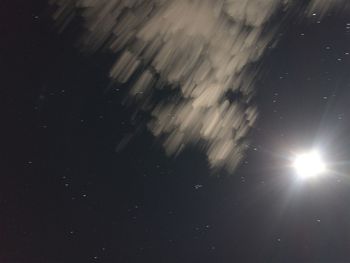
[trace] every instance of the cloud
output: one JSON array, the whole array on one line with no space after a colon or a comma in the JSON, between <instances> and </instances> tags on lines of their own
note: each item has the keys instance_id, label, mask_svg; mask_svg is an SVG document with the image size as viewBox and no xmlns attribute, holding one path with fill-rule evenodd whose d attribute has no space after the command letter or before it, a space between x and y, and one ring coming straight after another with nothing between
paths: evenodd
<instances>
[{"instance_id":1,"label":"cloud","mask_svg":"<svg viewBox=\"0 0 350 263\"><path fill-rule=\"evenodd\" d=\"M310 2L307 10L308 12L308 14L317 13L321 14L319 15L324 15L328 10L333 9L338 9L338 10L342 9L344 10L349 8L350 6L350 2L345 0L313 0L311 1Z\"/></svg>"},{"instance_id":2,"label":"cloud","mask_svg":"<svg viewBox=\"0 0 350 263\"><path fill-rule=\"evenodd\" d=\"M272 26L268 23L277 12L289 9L293 1L269 0L52 0L58 6L53 16L64 27L78 12L85 20L86 31L83 35L82 47L94 51L104 48L117 55L116 60L109 73L110 78L129 89L129 99L135 101L137 109L148 111L151 117L148 128L153 135L161 140L167 154L176 155L189 145L197 145L206 155L211 168L224 168L232 173L242 159L246 150L248 135L254 125L258 115L257 107L251 102L255 91L254 83L259 74L259 68L256 63L273 42L278 25ZM323 12L330 7L330 1L322 0L312 0L307 10L321 9ZM158 92L163 94L159 100Z\"/></svg>"}]
</instances>

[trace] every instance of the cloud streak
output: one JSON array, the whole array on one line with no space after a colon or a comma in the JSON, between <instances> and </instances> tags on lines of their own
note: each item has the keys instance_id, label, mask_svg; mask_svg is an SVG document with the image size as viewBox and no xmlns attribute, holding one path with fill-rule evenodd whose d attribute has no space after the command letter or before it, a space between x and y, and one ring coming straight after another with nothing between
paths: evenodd
<instances>
[{"instance_id":1,"label":"cloud streak","mask_svg":"<svg viewBox=\"0 0 350 263\"><path fill-rule=\"evenodd\" d=\"M254 125L258 115L258 111L252 100L255 90L254 83L259 74L259 68L256 63L271 45L279 25L271 26L270 21L279 11L291 9L295 1L267 0L52 0L57 9L53 16L58 23L64 26L78 13L84 18L86 31L83 35L82 48L94 51L104 48L117 55L116 60L109 73L110 78L129 89L129 99L136 102L137 108L149 112L151 119L147 127L154 136L160 139L167 154L176 155L189 145L196 145L206 154L210 167L234 171L242 159L246 150L248 135ZM323 13L332 6L329 0L312 0L306 8L306 13L318 10ZM160 92L164 92L161 99L156 94Z\"/></svg>"}]
</instances>

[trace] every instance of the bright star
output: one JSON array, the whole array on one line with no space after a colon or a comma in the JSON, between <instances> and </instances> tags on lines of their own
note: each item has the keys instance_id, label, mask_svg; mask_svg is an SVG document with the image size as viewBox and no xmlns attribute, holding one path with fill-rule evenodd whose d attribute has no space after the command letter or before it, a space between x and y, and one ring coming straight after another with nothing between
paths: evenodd
<instances>
[{"instance_id":1,"label":"bright star","mask_svg":"<svg viewBox=\"0 0 350 263\"><path fill-rule=\"evenodd\" d=\"M325 171L326 167L326 166L321 157L317 151L311 151L313 152L306 153L299 155L297 155L293 163L293 167L295 168L297 173L300 178L304 179L314 177L319 175L320 174Z\"/></svg>"}]
</instances>

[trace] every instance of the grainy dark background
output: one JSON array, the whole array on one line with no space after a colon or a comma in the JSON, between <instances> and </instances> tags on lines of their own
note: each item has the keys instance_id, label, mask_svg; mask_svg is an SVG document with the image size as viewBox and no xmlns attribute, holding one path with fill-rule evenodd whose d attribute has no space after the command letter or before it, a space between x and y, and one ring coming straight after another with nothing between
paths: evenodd
<instances>
[{"instance_id":1,"label":"grainy dark background","mask_svg":"<svg viewBox=\"0 0 350 263\"><path fill-rule=\"evenodd\" d=\"M308 18L299 23L290 23L281 34L279 45L263 58L265 73L257 84L260 118L252 136L253 142L243 165L232 175L212 176L204 157L194 149L187 150L175 160L167 158L160 147L146 131L139 132L124 150L116 153L115 149L123 136L135 132L135 126L130 121L131 109L121 106L123 91L117 87L107 90L109 83L107 73L113 58L108 54L83 55L74 45L79 29L79 20L75 22L60 36L50 20L46 1L3 0L0 4L0 58L2 114L1 141L0 226L0 261L5 263L108 262L350 262L350 187L347 163L335 166L337 172L316 182L296 184L288 164L291 150L316 145L324 151L327 159L333 162L347 161L350 156L349 146L350 54L350 18L330 12L320 23L317 17Z\"/></svg>"}]
</instances>

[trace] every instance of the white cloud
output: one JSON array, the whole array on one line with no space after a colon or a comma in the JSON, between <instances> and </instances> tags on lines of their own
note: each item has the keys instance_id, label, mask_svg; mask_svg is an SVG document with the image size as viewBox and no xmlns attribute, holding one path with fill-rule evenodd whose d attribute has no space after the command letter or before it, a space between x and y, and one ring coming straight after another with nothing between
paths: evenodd
<instances>
[{"instance_id":1,"label":"white cloud","mask_svg":"<svg viewBox=\"0 0 350 263\"><path fill-rule=\"evenodd\" d=\"M61 24L67 23L79 7L85 20L88 31L83 37L83 46L95 51L102 47L114 53L120 53L110 71L110 77L117 82L126 84L130 89L130 98L136 98L139 109L147 109L152 117L148 127L154 136L162 138L165 151L170 155L179 153L189 144L197 144L206 153L210 166L214 168L225 168L232 172L244 155L247 136L257 117L257 108L250 102L254 92L254 82L259 74L258 70L251 70L250 66L262 56L273 40L275 31L271 27L267 29L266 22L281 8L287 8L292 1L272 0L52 0L59 7L53 17ZM314 0L310 2L309 10L319 9L323 12L331 5L329 0ZM153 96L155 89L166 89L173 90L168 97L158 102ZM228 92L241 94L234 101L227 97Z\"/></svg>"}]
</instances>

